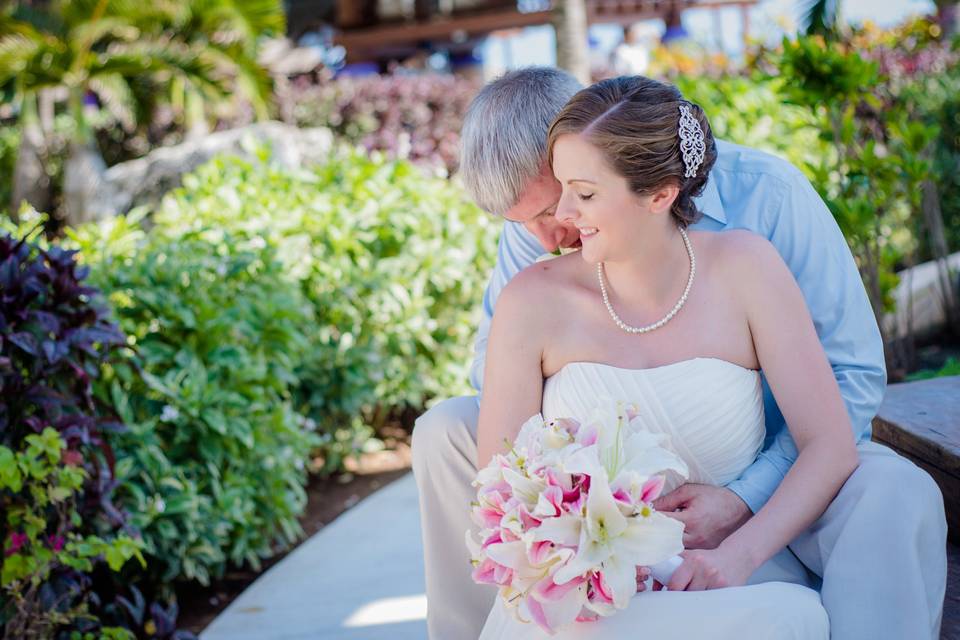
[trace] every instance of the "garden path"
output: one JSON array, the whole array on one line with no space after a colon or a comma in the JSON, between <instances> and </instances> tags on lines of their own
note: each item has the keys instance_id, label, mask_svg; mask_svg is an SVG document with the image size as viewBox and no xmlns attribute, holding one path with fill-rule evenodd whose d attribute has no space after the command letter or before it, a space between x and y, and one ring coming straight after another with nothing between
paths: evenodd
<instances>
[{"instance_id":1,"label":"garden path","mask_svg":"<svg viewBox=\"0 0 960 640\"><path fill-rule=\"evenodd\" d=\"M248 588L201 633L201 640L415 640L426 638L426 614L417 492L412 473L408 474L365 499L301 545L260 577Z\"/></svg>"}]
</instances>

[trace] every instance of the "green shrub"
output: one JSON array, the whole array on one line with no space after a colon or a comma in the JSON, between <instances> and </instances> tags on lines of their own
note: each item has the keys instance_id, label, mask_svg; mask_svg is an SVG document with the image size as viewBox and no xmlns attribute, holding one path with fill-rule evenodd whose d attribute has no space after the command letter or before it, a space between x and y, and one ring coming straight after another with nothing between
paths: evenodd
<instances>
[{"instance_id":1,"label":"green shrub","mask_svg":"<svg viewBox=\"0 0 960 640\"><path fill-rule=\"evenodd\" d=\"M480 298L496 247L495 224L447 181L428 177L407 162L390 162L345 149L319 167L295 171L233 158L217 158L185 178L183 187L170 194L146 225L141 211L68 232L90 270L90 281L105 292L129 346L105 367L96 397L112 405L128 430L108 438L117 458L115 500L141 532L152 584L169 585L180 578L206 583L230 564L257 563L302 534L296 521L303 509L307 457L314 451L323 455L326 472L340 468L344 456L369 443L370 428L402 410L422 408L431 397L465 392Z\"/></svg>"},{"instance_id":2,"label":"green shrub","mask_svg":"<svg viewBox=\"0 0 960 640\"><path fill-rule=\"evenodd\" d=\"M174 236L210 225L251 241L261 241L277 247L287 272L299 281L314 310L315 322L308 330L308 343L300 371L299 406L321 429L326 472L338 469L344 456L363 444L370 434L362 425L379 425L389 413L408 407L421 409L429 398L466 392L472 340L478 322L479 302L496 250L495 222L466 200L460 190L443 179L429 178L407 162L389 161L352 150L340 150L323 165L296 172L234 158L217 158L184 179L184 186L171 194L153 219L157 230Z\"/></svg>"},{"instance_id":3,"label":"green shrub","mask_svg":"<svg viewBox=\"0 0 960 640\"><path fill-rule=\"evenodd\" d=\"M290 403L307 341L302 331L312 323L310 307L301 296L298 284L287 279L272 247L207 226L171 236L161 227L146 235L134 219L122 218L83 228L73 236L91 267L91 279L107 294L131 348L124 360L109 365L98 391L111 401L130 430L111 439L118 458L116 499L131 513L131 521L142 533L153 579L163 583L185 578L207 584L211 576L221 576L228 563L259 565L259 560L274 555L277 545L291 545L302 533L297 520L305 505L306 459L318 439L302 427L304 421Z\"/></svg>"}]
</instances>

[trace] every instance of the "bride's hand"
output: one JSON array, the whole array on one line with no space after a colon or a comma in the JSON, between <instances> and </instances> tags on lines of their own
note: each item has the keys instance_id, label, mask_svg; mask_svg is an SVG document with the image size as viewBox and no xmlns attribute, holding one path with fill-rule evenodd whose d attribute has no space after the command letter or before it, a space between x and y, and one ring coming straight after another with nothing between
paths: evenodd
<instances>
[{"instance_id":1,"label":"bride's hand","mask_svg":"<svg viewBox=\"0 0 960 640\"><path fill-rule=\"evenodd\" d=\"M672 591L685 591L705 590L744 585L755 569L749 559L742 554L733 552L721 546L716 549L710 550L687 550L680 554L684 561L674 572L666 588Z\"/></svg>"}]
</instances>

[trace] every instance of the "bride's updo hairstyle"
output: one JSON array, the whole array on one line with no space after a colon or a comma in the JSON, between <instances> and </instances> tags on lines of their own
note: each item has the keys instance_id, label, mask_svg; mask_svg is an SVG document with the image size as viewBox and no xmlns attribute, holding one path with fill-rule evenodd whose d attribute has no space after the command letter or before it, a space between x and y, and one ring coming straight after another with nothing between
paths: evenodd
<instances>
[{"instance_id":1,"label":"bride's updo hairstyle","mask_svg":"<svg viewBox=\"0 0 960 640\"><path fill-rule=\"evenodd\" d=\"M696 222L702 214L693 201L703 190L717 155L715 142L706 116L699 106L684 99L678 89L671 85L641 76L622 76L601 81L581 90L571 98L554 120L548 134L548 158L552 165L553 148L557 139L564 134L581 134L600 150L609 166L626 179L631 190L638 195L648 195L669 184L677 185L679 193L671 208L671 214L683 229ZM687 170L681 147L680 127L681 105L686 105L703 132L704 150L703 159L692 177L686 177Z\"/></svg>"}]
</instances>

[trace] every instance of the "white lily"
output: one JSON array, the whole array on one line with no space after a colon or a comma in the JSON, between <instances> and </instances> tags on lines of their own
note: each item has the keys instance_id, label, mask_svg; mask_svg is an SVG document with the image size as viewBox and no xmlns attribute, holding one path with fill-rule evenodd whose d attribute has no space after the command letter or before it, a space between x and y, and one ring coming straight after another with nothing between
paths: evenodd
<instances>
[{"instance_id":1,"label":"white lily","mask_svg":"<svg viewBox=\"0 0 960 640\"><path fill-rule=\"evenodd\" d=\"M558 517L544 519L538 527L523 534L530 543L542 541L550 541L557 545L563 545L570 546L575 545L579 542L581 533L581 519L573 515L565 514Z\"/></svg>"},{"instance_id":2,"label":"white lily","mask_svg":"<svg viewBox=\"0 0 960 640\"><path fill-rule=\"evenodd\" d=\"M503 477L510 486L513 492L513 496L517 498L526 505L528 509L532 510L537 504L541 492L545 489L546 485L542 480L525 476L512 469L503 469Z\"/></svg>"},{"instance_id":3,"label":"white lily","mask_svg":"<svg viewBox=\"0 0 960 640\"><path fill-rule=\"evenodd\" d=\"M605 473L599 472L592 476L587 502L585 524L580 530L580 537L576 555L555 573L554 582L561 584L601 567L613 594L614 605L618 608L626 607L629 599L636 590L636 566L654 564L683 551L682 538L683 526L680 522L657 513L648 508L637 517L627 518L620 510L611 492Z\"/></svg>"}]
</instances>

